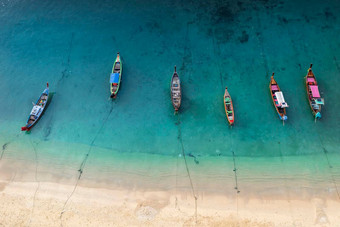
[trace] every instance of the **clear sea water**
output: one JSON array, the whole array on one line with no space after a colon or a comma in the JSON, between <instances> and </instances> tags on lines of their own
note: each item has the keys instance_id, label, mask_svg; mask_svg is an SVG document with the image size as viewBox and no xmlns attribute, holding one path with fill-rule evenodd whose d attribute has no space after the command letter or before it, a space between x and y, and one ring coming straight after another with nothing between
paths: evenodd
<instances>
[{"instance_id":1,"label":"clear sea water","mask_svg":"<svg viewBox=\"0 0 340 227\"><path fill-rule=\"evenodd\" d=\"M243 193L294 193L323 191L325 196L340 197L337 191L340 186L340 151L339 147L340 129L340 34L339 1L275 1L271 0L207 1L144 1L140 0L114 1L46 1L0 0L0 106L1 180L51 181L75 183L82 169L81 181L94 186L144 188L191 189L182 153L184 153L195 190L228 193L234 193L235 185ZM314 63L313 69L325 102L321 120L315 122L306 98L304 78L310 63ZM50 82L50 89L54 94L50 104L42 118L28 135L20 131L32 107L31 102L36 100L45 87L46 82ZM273 71L290 107L287 111L288 120L283 127L272 104L268 87L270 76ZM121 53L123 64L123 81L117 99L112 102L109 98L109 77L117 52ZM175 64L183 85L183 99L179 114L175 116L170 100L169 86ZM223 106L223 92L227 85L234 103L236 124L232 129L228 125Z\"/></svg>"}]
</instances>

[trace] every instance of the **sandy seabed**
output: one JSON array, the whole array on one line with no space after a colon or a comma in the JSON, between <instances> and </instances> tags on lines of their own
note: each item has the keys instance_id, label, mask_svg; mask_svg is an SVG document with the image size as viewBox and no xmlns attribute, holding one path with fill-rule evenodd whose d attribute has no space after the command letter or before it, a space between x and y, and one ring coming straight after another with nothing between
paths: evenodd
<instances>
[{"instance_id":1,"label":"sandy seabed","mask_svg":"<svg viewBox=\"0 0 340 227\"><path fill-rule=\"evenodd\" d=\"M55 183L41 182L19 182L1 181L0 186L0 226L340 226L340 200L328 200L315 198L311 199L302 199L274 198L270 199L248 198L243 198L241 193L232 197L209 194L197 194L197 211L195 207L195 199L191 192L159 191L113 190L98 188L90 188L79 186L74 190L74 186Z\"/></svg>"}]
</instances>

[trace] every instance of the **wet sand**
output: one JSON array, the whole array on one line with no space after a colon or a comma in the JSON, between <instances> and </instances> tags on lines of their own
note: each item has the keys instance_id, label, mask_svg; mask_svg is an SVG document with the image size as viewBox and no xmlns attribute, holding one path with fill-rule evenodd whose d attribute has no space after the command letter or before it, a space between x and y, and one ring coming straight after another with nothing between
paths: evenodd
<instances>
[{"instance_id":1,"label":"wet sand","mask_svg":"<svg viewBox=\"0 0 340 227\"><path fill-rule=\"evenodd\" d=\"M0 213L1 219L0 224L6 226L132 226L315 226L336 226L340 221L339 209L340 203L339 199L326 199L315 197L303 196L299 199L290 199L285 196L273 198L260 198L245 196L240 193L235 196L217 195L201 193L197 195L197 211L195 207L195 199L190 191L156 191L132 189L122 190L111 190L103 188L92 188L79 186L74 190L75 186L44 182L19 182L1 181L0 186Z\"/></svg>"}]
</instances>

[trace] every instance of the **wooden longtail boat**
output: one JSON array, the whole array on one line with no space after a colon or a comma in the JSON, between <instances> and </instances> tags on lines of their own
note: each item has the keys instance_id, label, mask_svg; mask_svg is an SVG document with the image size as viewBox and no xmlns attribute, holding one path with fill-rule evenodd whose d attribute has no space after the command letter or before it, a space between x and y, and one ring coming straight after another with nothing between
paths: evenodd
<instances>
[{"instance_id":1,"label":"wooden longtail boat","mask_svg":"<svg viewBox=\"0 0 340 227\"><path fill-rule=\"evenodd\" d=\"M233 125L234 123L234 112L232 100L230 95L227 89L227 87L225 88L224 99L224 105L227 118L230 125Z\"/></svg>"},{"instance_id":2,"label":"wooden longtail boat","mask_svg":"<svg viewBox=\"0 0 340 227\"><path fill-rule=\"evenodd\" d=\"M170 86L171 94L171 98L173 106L176 112L177 112L180 107L181 103L181 86L179 77L176 71L176 67L175 65L175 70L172 77L171 82L171 88Z\"/></svg>"},{"instance_id":3,"label":"wooden longtail boat","mask_svg":"<svg viewBox=\"0 0 340 227\"><path fill-rule=\"evenodd\" d=\"M320 119L321 117L321 105L324 105L324 100L325 99L321 98L318 88L318 85L314 74L312 71L312 64L311 64L306 76L305 79L306 86L307 96L310 106L312 110L313 116L314 114L315 119Z\"/></svg>"},{"instance_id":4,"label":"wooden longtail boat","mask_svg":"<svg viewBox=\"0 0 340 227\"><path fill-rule=\"evenodd\" d=\"M119 90L122 76L122 64L119 53L118 51L116 59L113 65L112 72L110 76L110 86L111 98L116 98L117 94Z\"/></svg>"},{"instance_id":5,"label":"wooden longtail boat","mask_svg":"<svg viewBox=\"0 0 340 227\"><path fill-rule=\"evenodd\" d=\"M279 116L280 120L285 121L287 120L286 111L286 109L284 108L288 107L288 104L285 102L283 94L274 78L274 74L273 72L269 85L270 92L273 102L274 106Z\"/></svg>"},{"instance_id":6,"label":"wooden longtail boat","mask_svg":"<svg viewBox=\"0 0 340 227\"><path fill-rule=\"evenodd\" d=\"M27 121L26 126L22 127L21 130L24 131L29 131L36 123L39 120L43 113L47 104L47 103L49 96L49 85L47 82L47 86L46 88L42 93L38 100L37 100L35 104L33 102L33 107Z\"/></svg>"}]
</instances>

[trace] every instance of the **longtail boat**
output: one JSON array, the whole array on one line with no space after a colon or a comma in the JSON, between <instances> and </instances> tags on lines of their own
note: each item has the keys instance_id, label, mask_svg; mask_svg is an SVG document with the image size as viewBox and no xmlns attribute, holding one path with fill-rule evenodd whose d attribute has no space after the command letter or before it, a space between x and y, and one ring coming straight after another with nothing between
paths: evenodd
<instances>
[{"instance_id":1,"label":"longtail boat","mask_svg":"<svg viewBox=\"0 0 340 227\"><path fill-rule=\"evenodd\" d=\"M279 86L275 80L274 78L274 74L273 72L269 85L270 92L273 102L274 106L279 116L280 120L285 121L287 120L286 111L285 107L286 109L288 106L288 105L285 101L282 91L281 91Z\"/></svg>"},{"instance_id":2,"label":"longtail boat","mask_svg":"<svg viewBox=\"0 0 340 227\"><path fill-rule=\"evenodd\" d=\"M21 130L24 131L29 131L36 123L39 120L43 113L47 104L47 103L49 96L49 85L47 82L47 86L46 88L42 93L36 103L33 103L33 107L27 121L26 126L22 127Z\"/></svg>"},{"instance_id":3,"label":"longtail boat","mask_svg":"<svg viewBox=\"0 0 340 227\"><path fill-rule=\"evenodd\" d=\"M306 86L307 96L310 106L312 110L313 116L314 114L315 119L320 119L321 117L321 105L324 105L324 100L325 99L321 98L318 88L318 85L314 74L312 71L312 64L311 64L307 72L305 79Z\"/></svg>"},{"instance_id":4,"label":"longtail boat","mask_svg":"<svg viewBox=\"0 0 340 227\"><path fill-rule=\"evenodd\" d=\"M234 123L234 112L232 100L230 95L227 89L227 87L225 88L224 99L224 105L227 118L230 125L233 125Z\"/></svg>"},{"instance_id":5,"label":"longtail boat","mask_svg":"<svg viewBox=\"0 0 340 227\"><path fill-rule=\"evenodd\" d=\"M111 98L116 98L117 94L119 90L120 85L122 76L122 64L119 53L118 51L116 59L113 65L112 72L110 76L110 86Z\"/></svg>"},{"instance_id":6,"label":"longtail boat","mask_svg":"<svg viewBox=\"0 0 340 227\"><path fill-rule=\"evenodd\" d=\"M176 67L175 65L175 70L172 77L171 82L171 88L170 86L171 94L171 98L173 106L176 112L177 112L180 107L181 103L181 86L179 77L176 71Z\"/></svg>"}]
</instances>

